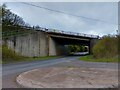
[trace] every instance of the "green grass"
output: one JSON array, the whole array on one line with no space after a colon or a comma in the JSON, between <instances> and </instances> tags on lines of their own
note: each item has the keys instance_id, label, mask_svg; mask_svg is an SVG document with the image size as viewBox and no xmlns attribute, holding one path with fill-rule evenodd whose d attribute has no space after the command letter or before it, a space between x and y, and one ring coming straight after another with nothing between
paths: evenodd
<instances>
[{"instance_id":1,"label":"green grass","mask_svg":"<svg viewBox=\"0 0 120 90\"><path fill-rule=\"evenodd\" d=\"M60 58L60 56L51 56L37 57L26 57L19 55L21 54L16 53L12 50L7 47L7 45L2 45L2 60L0 60L0 63L4 64L13 63L21 62L32 61L43 60L47 60L51 59Z\"/></svg>"},{"instance_id":2,"label":"green grass","mask_svg":"<svg viewBox=\"0 0 120 90\"><path fill-rule=\"evenodd\" d=\"M60 56L46 56L42 57L34 57L36 58L32 57L22 57L18 59L14 60L8 60L10 59L2 60L2 64L16 63L21 62L26 62L33 61L44 60L48 60L58 58L60 58Z\"/></svg>"},{"instance_id":3,"label":"green grass","mask_svg":"<svg viewBox=\"0 0 120 90\"><path fill-rule=\"evenodd\" d=\"M117 57L107 58L95 58L91 55L86 55L88 56L82 56L78 59L81 60L91 62L118 62L118 57L116 56Z\"/></svg>"}]
</instances>

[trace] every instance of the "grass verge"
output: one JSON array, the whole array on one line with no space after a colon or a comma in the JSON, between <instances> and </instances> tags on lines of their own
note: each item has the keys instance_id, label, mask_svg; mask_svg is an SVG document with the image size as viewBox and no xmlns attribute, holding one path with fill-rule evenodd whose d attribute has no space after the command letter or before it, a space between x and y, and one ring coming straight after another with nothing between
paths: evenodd
<instances>
[{"instance_id":1,"label":"grass verge","mask_svg":"<svg viewBox=\"0 0 120 90\"><path fill-rule=\"evenodd\" d=\"M91 55L86 55L88 56L81 56L79 59L79 60L91 62L116 62L117 64L118 60L118 57L116 56L117 57L105 58L95 58ZM119 60L119 62L120 62L120 61Z\"/></svg>"},{"instance_id":2,"label":"grass verge","mask_svg":"<svg viewBox=\"0 0 120 90\"><path fill-rule=\"evenodd\" d=\"M37 57L26 57L19 55L21 54L16 53L12 50L8 48L8 46L4 44L3 46L2 44L2 59L0 63L4 64L13 63L21 62L32 61L43 60L47 60L51 59L60 58L60 56L51 56Z\"/></svg>"},{"instance_id":3,"label":"grass verge","mask_svg":"<svg viewBox=\"0 0 120 90\"><path fill-rule=\"evenodd\" d=\"M43 60L47 60L59 58L62 56L45 56L43 57L34 57L36 58L32 57L22 57L18 59L14 60L8 60L10 59L2 60L2 64L8 64L12 63L25 62L34 61Z\"/></svg>"}]
</instances>

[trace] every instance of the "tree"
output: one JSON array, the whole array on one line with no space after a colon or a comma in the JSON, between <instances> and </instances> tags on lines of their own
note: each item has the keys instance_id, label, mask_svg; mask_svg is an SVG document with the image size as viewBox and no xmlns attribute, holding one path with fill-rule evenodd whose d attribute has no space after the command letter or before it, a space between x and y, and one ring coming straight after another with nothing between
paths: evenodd
<instances>
[{"instance_id":1,"label":"tree","mask_svg":"<svg viewBox=\"0 0 120 90\"><path fill-rule=\"evenodd\" d=\"M2 25L5 26L25 26L25 23L22 18L17 15L13 13L8 9L7 8L5 4L3 4L2 7Z\"/></svg>"},{"instance_id":2,"label":"tree","mask_svg":"<svg viewBox=\"0 0 120 90\"><path fill-rule=\"evenodd\" d=\"M23 29L21 28L31 29L31 26L27 23L25 23L23 19L17 15L12 12L8 9L7 8L5 4L3 4L2 7L2 19L1 17L2 21L2 36L8 38L6 37L17 35L24 34L27 32Z\"/></svg>"},{"instance_id":3,"label":"tree","mask_svg":"<svg viewBox=\"0 0 120 90\"><path fill-rule=\"evenodd\" d=\"M81 45L67 45L67 47L69 51L69 53L74 52L83 52L87 51L87 48L85 46Z\"/></svg>"},{"instance_id":4,"label":"tree","mask_svg":"<svg viewBox=\"0 0 120 90\"><path fill-rule=\"evenodd\" d=\"M2 6L0 6L0 23L2 23Z\"/></svg>"},{"instance_id":5,"label":"tree","mask_svg":"<svg viewBox=\"0 0 120 90\"><path fill-rule=\"evenodd\" d=\"M32 27L35 28L33 29L40 30L40 26L38 25Z\"/></svg>"},{"instance_id":6,"label":"tree","mask_svg":"<svg viewBox=\"0 0 120 90\"><path fill-rule=\"evenodd\" d=\"M118 38L116 36L110 35L106 35L108 36L103 36L103 38L97 42L97 43L93 48L93 53L94 57L99 58L109 57L113 57L117 55L118 53Z\"/></svg>"}]
</instances>

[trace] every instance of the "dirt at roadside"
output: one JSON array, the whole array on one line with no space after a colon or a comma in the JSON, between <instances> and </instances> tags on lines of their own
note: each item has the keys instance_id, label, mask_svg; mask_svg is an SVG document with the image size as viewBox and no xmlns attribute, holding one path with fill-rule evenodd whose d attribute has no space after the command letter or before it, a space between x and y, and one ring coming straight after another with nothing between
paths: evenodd
<instances>
[{"instance_id":1,"label":"dirt at roadside","mask_svg":"<svg viewBox=\"0 0 120 90\"><path fill-rule=\"evenodd\" d=\"M103 88L114 87L118 85L118 71L113 69L109 69L93 68L82 67L80 68L69 67L63 68L59 67L59 68L54 67L48 68L41 68L30 71L23 73L18 77L17 78L19 82L17 83L19 83L25 87L42 88L96 88Z\"/></svg>"}]
</instances>

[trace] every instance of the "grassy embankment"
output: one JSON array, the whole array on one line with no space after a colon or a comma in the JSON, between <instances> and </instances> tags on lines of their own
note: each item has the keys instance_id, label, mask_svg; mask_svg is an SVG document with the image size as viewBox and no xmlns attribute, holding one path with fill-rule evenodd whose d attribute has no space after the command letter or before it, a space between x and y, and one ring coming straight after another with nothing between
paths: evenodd
<instances>
[{"instance_id":1,"label":"grassy embankment","mask_svg":"<svg viewBox=\"0 0 120 90\"><path fill-rule=\"evenodd\" d=\"M81 60L95 62L119 62L120 61L118 57L118 48L119 50L118 46L119 48L118 43L118 36L114 36L108 35L109 36L105 36L97 42L94 46L92 50L93 54L91 55L85 56L78 58Z\"/></svg>"},{"instance_id":2,"label":"grassy embankment","mask_svg":"<svg viewBox=\"0 0 120 90\"><path fill-rule=\"evenodd\" d=\"M27 57L21 56L13 51L14 50L8 49L9 48L5 45L2 45L2 62L0 62L4 64L13 63L21 62L32 61L41 60L45 60L58 58L61 56L51 56L37 57Z\"/></svg>"},{"instance_id":3,"label":"grassy embankment","mask_svg":"<svg viewBox=\"0 0 120 90\"><path fill-rule=\"evenodd\" d=\"M91 62L118 62L118 57L116 56L117 57L105 58L94 58L93 55L89 55L85 56L82 56L78 59L81 60Z\"/></svg>"}]
</instances>

